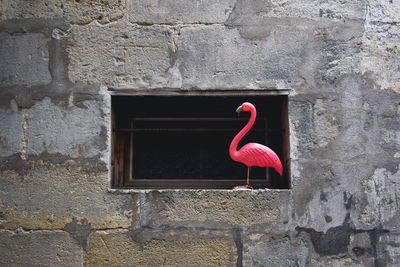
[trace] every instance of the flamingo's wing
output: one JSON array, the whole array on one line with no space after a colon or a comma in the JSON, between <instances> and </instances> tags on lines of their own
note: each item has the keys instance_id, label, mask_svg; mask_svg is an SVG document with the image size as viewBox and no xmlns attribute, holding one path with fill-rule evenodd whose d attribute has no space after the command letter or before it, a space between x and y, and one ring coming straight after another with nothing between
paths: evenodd
<instances>
[{"instance_id":1,"label":"flamingo's wing","mask_svg":"<svg viewBox=\"0 0 400 267\"><path fill-rule=\"evenodd\" d=\"M255 143L249 143L242 147L239 151L242 159L241 161L247 165L250 166L268 167L272 167L282 176L282 165L279 158L274 151L267 147L263 145Z\"/></svg>"}]
</instances>

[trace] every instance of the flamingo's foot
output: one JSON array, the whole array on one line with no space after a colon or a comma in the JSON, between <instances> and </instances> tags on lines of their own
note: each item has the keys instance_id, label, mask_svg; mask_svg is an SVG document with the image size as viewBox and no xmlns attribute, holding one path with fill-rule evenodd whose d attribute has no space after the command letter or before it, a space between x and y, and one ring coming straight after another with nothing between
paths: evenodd
<instances>
[{"instance_id":1,"label":"flamingo's foot","mask_svg":"<svg viewBox=\"0 0 400 267\"><path fill-rule=\"evenodd\" d=\"M253 187L249 185L244 185L242 186L236 186L232 189L235 190L253 190Z\"/></svg>"}]
</instances>

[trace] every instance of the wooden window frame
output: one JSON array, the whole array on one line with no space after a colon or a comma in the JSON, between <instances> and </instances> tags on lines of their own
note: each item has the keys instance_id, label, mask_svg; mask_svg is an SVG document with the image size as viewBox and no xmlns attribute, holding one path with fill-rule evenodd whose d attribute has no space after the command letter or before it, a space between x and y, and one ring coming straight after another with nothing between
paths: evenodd
<instances>
[{"instance_id":1,"label":"wooden window frame","mask_svg":"<svg viewBox=\"0 0 400 267\"><path fill-rule=\"evenodd\" d=\"M112 188L131 189L230 189L242 183L236 179L232 180L194 179L132 179L132 162L133 124L135 117L131 117L130 124L128 129L118 129L115 124L117 115L116 109L119 108L112 104L112 110L111 114L112 122L112 147L111 154ZM142 96L159 97L165 97L178 96L184 98L185 96L228 97L245 97L285 96L281 108L281 121L283 126L282 133L282 162L284 170L285 181L284 185L271 185L271 181L252 181L252 185L256 188L283 188L287 189L291 187L290 174L290 155L289 134L288 111L288 90L259 90L205 91L158 91L154 90L146 92L142 91L123 91L119 90L111 92L112 98L116 96L129 96L138 97ZM122 136L117 132L125 131L129 133ZM268 144L267 138L264 144ZM267 173L271 171L268 167ZM246 174L243 173L244 179Z\"/></svg>"}]
</instances>

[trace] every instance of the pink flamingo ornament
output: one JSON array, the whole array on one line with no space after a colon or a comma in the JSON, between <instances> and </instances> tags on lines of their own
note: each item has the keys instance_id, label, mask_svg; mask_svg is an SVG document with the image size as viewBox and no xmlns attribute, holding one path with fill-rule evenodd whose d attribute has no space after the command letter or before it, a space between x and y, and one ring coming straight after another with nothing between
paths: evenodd
<instances>
[{"instance_id":1,"label":"pink flamingo ornament","mask_svg":"<svg viewBox=\"0 0 400 267\"><path fill-rule=\"evenodd\" d=\"M247 133L252 127L255 121L256 117L256 110L255 106L248 102L244 102L241 106L238 107L236 111L239 115L241 111L250 111L251 115L249 120L245 127L235 136L230 145L229 152L231 158L235 161L243 163L248 166L247 179L247 184L243 186L237 186L233 189L254 189L250 186L249 182L250 178L251 166L268 167L273 167L282 177L282 165L280 160L276 153L272 150L266 146L256 143L249 143L245 145L237 152L237 146L240 141Z\"/></svg>"}]
</instances>

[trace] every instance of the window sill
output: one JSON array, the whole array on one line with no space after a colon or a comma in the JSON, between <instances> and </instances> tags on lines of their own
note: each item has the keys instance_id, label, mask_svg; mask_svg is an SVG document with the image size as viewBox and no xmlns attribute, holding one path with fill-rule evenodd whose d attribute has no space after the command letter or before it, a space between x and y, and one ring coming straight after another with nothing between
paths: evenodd
<instances>
[{"instance_id":1,"label":"window sill","mask_svg":"<svg viewBox=\"0 0 400 267\"><path fill-rule=\"evenodd\" d=\"M115 194L131 194L135 204L131 207L136 211L135 225L154 227L208 227L216 229L223 229L227 227L260 227L264 229L278 223L288 223L289 217L290 189L265 189L249 190L207 189L152 189L148 190L138 189L113 189L109 188L108 191Z\"/></svg>"},{"instance_id":2,"label":"window sill","mask_svg":"<svg viewBox=\"0 0 400 267\"><path fill-rule=\"evenodd\" d=\"M289 192L292 190L290 189L273 189L267 188L261 189L245 190L223 189L144 189L122 188L114 188L108 187L107 190L110 193L130 194L133 193L142 193L161 192L159 193L166 192L179 192L183 191L194 192L243 192L252 193L257 192L255 193L264 192Z\"/></svg>"}]
</instances>

